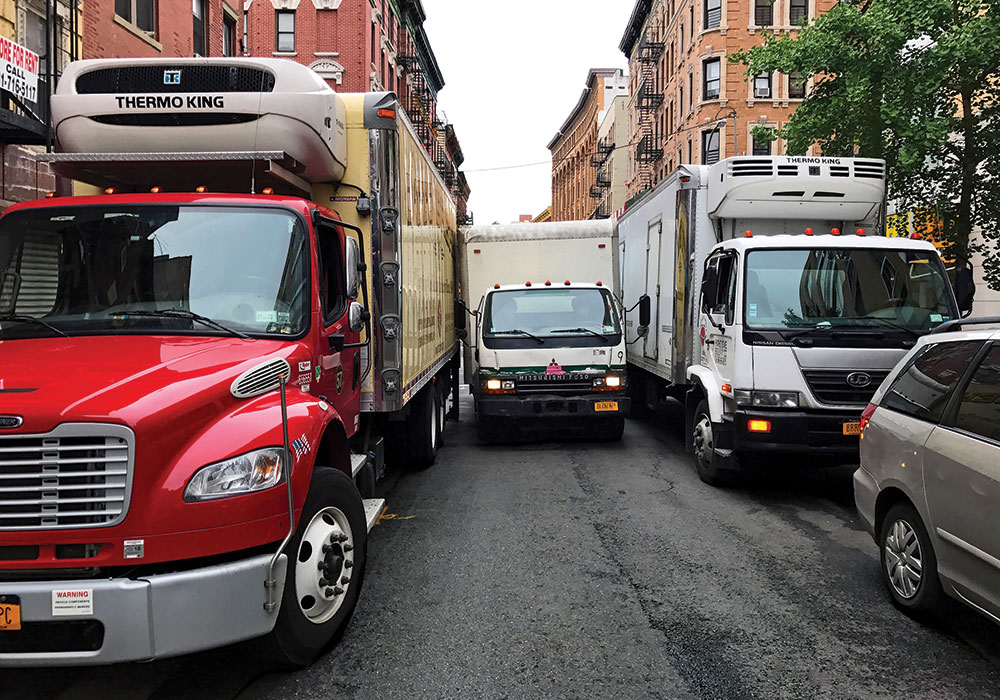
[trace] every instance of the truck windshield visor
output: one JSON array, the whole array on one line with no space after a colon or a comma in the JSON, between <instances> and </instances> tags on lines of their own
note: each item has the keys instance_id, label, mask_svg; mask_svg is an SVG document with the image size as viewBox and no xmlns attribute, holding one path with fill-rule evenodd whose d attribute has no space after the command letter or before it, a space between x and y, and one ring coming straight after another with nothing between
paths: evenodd
<instances>
[{"instance_id":1,"label":"truck windshield visor","mask_svg":"<svg viewBox=\"0 0 1000 700\"><path fill-rule=\"evenodd\" d=\"M587 335L591 332L603 335L616 335L620 333L620 326L610 293L606 289L586 288L538 288L540 289L508 290L494 292L488 297L484 317L484 335L507 335L514 331L525 331L537 336L565 337L572 335Z\"/></svg>"},{"instance_id":2,"label":"truck windshield visor","mask_svg":"<svg viewBox=\"0 0 1000 700\"><path fill-rule=\"evenodd\" d=\"M305 332L309 317L309 244L304 222L292 211L278 208L189 205L124 205L120 206L47 207L14 212L0 219L0 339L64 334L136 333L217 335L226 331L191 318L161 317L156 313L169 310L190 316L196 314L232 330L249 335L295 336Z\"/></svg>"},{"instance_id":3,"label":"truck windshield visor","mask_svg":"<svg viewBox=\"0 0 1000 700\"><path fill-rule=\"evenodd\" d=\"M952 318L950 285L940 260L935 253L876 249L776 249L751 251L747 256L746 268L744 317L747 328L770 330L824 326L877 327L885 330L897 326L914 331L927 330Z\"/></svg>"}]
</instances>

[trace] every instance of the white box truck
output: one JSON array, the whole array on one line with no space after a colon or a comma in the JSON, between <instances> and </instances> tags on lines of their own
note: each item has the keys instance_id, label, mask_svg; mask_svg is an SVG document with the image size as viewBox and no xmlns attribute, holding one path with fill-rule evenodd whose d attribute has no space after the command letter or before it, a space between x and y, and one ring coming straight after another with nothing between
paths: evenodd
<instances>
[{"instance_id":1,"label":"white box truck","mask_svg":"<svg viewBox=\"0 0 1000 700\"><path fill-rule=\"evenodd\" d=\"M633 398L648 406L665 396L674 396L685 404L686 433L701 479L712 484L731 480L750 462L761 462L778 454L808 453L812 462L857 460L860 413L882 380L918 337L972 306L965 275L957 304L944 264L930 242L882 237L885 185L884 161L858 158L735 157L710 166L684 165L630 206L619 222L624 302L642 301L638 323L627 322L628 364Z\"/></svg>"},{"instance_id":2,"label":"white box truck","mask_svg":"<svg viewBox=\"0 0 1000 700\"><path fill-rule=\"evenodd\" d=\"M611 220L473 226L460 231L459 262L462 303L469 309L475 327L465 351L465 375L475 399L477 424L482 440L492 441L515 429L520 436L537 429L580 430L603 439L621 439L629 406L626 390L624 338L620 302L614 294L619 279L615 223Z\"/></svg>"}]
</instances>

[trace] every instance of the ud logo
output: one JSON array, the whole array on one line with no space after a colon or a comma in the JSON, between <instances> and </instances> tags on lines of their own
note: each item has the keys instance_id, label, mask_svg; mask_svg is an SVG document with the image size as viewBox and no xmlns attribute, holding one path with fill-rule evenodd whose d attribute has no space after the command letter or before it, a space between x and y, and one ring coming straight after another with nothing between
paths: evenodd
<instances>
[{"instance_id":1,"label":"ud logo","mask_svg":"<svg viewBox=\"0 0 1000 700\"><path fill-rule=\"evenodd\" d=\"M342 366L338 366L336 372L336 390L338 395L342 393L343 388L344 384L344 374Z\"/></svg>"},{"instance_id":2,"label":"ud logo","mask_svg":"<svg viewBox=\"0 0 1000 700\"><path fill-rule=\"evenodd\" d=\"M163 76L163 81L164 85L181 85L181 69L174 69L172 70L165 70Z\"/></svg>"}]
</instances>

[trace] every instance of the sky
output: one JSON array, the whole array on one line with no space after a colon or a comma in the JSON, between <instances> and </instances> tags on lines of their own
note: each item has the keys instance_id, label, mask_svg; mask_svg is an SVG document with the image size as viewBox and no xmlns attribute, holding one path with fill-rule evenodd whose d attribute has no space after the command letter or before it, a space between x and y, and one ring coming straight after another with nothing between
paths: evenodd
<instances>
[{"instance_id":1,"label":"sky","mask_svg":"<svg viewBox=\"0 0 1000 700\"><path fill-rule=\"evenodd\" d=\"M551 155L546 147L579 100L590 68L627 68L627 59L618 48L634 5L632 0L421 0L426 13L425 29L446 83L439 95L439 109L454 126L465 156L463 167L472 190L469 206L477 224L517 221L520 214L536 215L551 203Z\"/></svg>"}]
</instances>

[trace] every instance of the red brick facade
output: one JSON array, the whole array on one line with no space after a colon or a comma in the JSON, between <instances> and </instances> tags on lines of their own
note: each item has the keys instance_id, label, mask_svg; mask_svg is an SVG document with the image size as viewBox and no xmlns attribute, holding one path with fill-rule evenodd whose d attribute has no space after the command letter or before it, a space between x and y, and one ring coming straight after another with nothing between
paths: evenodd
<instances>
[{"instance_id":1,"label":"red brick facade","mask_svg":"<svg viewBox=\"0 0 1000 700\"><path fill-rule=\"evenodd\" d=\"M192 2L188 0L157 0L155 28L149 35L128 19L115 15L115 0L87 0L83 5L83 58L140 57L188 57L194 55L194 19ZM242 0L204 0L207 16L206 46L208 56L223 56L223 18L226 13L235 23L234 55L240 55L239 44L243 35L243 21Z\"/></svg>"}]
</instances>

